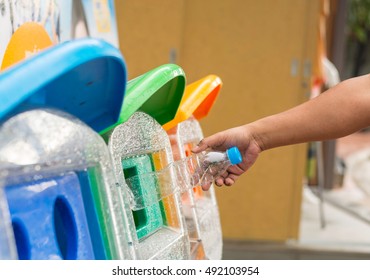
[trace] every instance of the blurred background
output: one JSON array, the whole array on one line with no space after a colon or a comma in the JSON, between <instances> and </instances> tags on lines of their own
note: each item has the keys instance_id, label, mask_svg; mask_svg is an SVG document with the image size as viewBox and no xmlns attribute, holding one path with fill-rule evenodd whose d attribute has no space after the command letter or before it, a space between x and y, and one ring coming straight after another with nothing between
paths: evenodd
<instances>
[{"instance_id":1,"label":"blurred background","mask_svg":"<svg viewBox=\"0 0 370 280\"><path fill-rule=\"evenodd\" d=\"M370 68L370 0L283 0L277 1L227 0L115 0L119 44L126 61L130 80L164 63L176 63L184 69L189 84L209 74L216 74L223 80L223 87L216 103L208 117L200 122L206 136L225 129L247 123L295 106L319 94L342 80L368 73ZM368 129L364 130L344 138L322 143L310 143L273 149L262 153L258 161L232 188L224 187L216 190L220 210L224 242L224 259L370 259L370 136Z\"/></svg>"}]
</instances>

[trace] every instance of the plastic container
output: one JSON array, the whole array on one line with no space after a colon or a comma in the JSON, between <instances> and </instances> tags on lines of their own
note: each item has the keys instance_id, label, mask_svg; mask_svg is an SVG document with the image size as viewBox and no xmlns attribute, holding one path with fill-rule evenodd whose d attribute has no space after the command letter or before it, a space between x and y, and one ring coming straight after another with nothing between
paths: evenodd
<instances>
[{"instance_id":1,"label":"plastic container","mask_svg":"<svg viewBox=\"0 0 370 280\"><path fill-rule=\"evenodd\" d=\"M130 223L122 205L121 195L123 190L123 181L120 185L114 177L112 163L108 149L102 138L88 126L72 116L61 111L46 109L35 109L20 113L6 120L0 127L0 179L3 183L0 193L4 193L6 203L2 203L0 196L0 215L5 221L0 218L0 230L12 228L13 233L7 234L10 247L14 236L19 259L130 259L129 245L131 241L128 235ZM11 258L15 254L10 252L6 258Z\"/></svg>"},{"instance_id":2,"label":"plastic container","mask_svg":"<svg viewBox=\"0 0 370 280\"><path fill-rule=\"evenodd\" d=\"M121 163L125 174L126 182L131 187L129 191L131 208L136 209L141 209L153 204L153 203L161 200L169 195L180 194L184 193L198 186L208 186L212 184L214 180L223 174L229 166L242 162L242 157L238 147L233 147L224 152L208 150L173 162L169 162L164 168L162 162L162 168L155 170L149 166L145 168L144 160L139 156L132 157L132 161L135 161L139 168L135 166L135 171L125 171L132 167L124 162ZM152 188L152 194L150 198L145 190L138 190L132 187L140 182L147 183L152 181L155 186L159 182L165 182L164 186L159 189L158 186ZM176 180L176 187L173 187L173 176Z\"/></svg>"},{"instance_id":3,"label":"plastic container","mask_svg":"<svg viewBox=\"0 0 370 280\"><path fill-rule=\"evenodd\" d=\"M224 152L208 150L202 152L198 154L195 154L174 162L173 164L173 168L177 174L177 178L184 178L184 176L189 175L191 182L191 186L194 187L198 185L202 186L210 186L216 178L220 176L226 171L229 166L237 164L242 162L242 157L240 152L237 147L233 147Z\"/></svg>"},{"instance_id":4,"label":"plastic container","mask_svg":"<svg viewBox=\"0 0 370 280\"><path fill-rule=\"evenodd\" d=\"M190 175L178 181L177 188L181 189L181 195L182 207L185 217L187 227L190 238L191 254L192 259L202 260L206 259L219 260L222 258L222 249L223 245L221 224L217 201L213 184L210 187L208 191L203 191L201 186L193 186ZM173 155L176 162L192 154L191 149L196 146L203 137L202 130L198 120L206 116L210 111L215 102L222 87L222 81L217 75L209 75L188 85L187 86L183 97L175 118L163 126L170 138Z\"/></svg>"},{"instance_id":5,"label":"plastic container","mask_svg":"<svg viewBox=\"0 0 370 280\"><path fill-rule=\"evenodd\" d=\"M42 51L0 73L0 180L2 184L0 192L0 258L12 259L17 257L21 259L122 259L131 258L128 245L130 241L125 226L130 224L122 206L121 194L122 188L114 177L111 159L105 143L97 133L115 123L119 117L126 87L126 68L122 55L118 49L102 40L86 38L63 43Z\"/></svg>"},{"instance_id":6,"label":"plastic container","mask_svg":"<svg viewBox=\"0 0 370 280\"><path fill-rule=\"evenodd\" d=\"M190 177L187 184L183 177L182 184L178 183L179 188L184 187L188 190L181 193L182 205L191 242L191 259L205 259L220 260L222 257L222 249L223 245L221 224L217 201L213 184L211 186L208 191L203 191L200 185L193 187ZM191 149L196 146L203 137L203 134L199 122L192 117L187 120L179 123L174 128L167 132L170 138L174 159L176 161L192 155Z\"/></svg>"},{"instance_id":7,"label":"plastic container","mask_svg":"<svg viewBox=\"0 0 370 280\"><path fill-rule=\"evenodd\" d=\"M221 259L222 249L222 240L221 229L217 205L213 187L208 191L202 191L200 185L211 185L214 179L223 174L230 165L239 163L243 160L240 153L236 146L225 152L207 151L193 155L168 164L165 168L158 170L151 171L148 169L144 172L134 172L138 175L126 177L126 182L129 188L131 209L134 211L145 211L145 217L152 217L159 228L163 225L158 223L153 214L155 205L159 205L165 201L170 197L181 197L181 201L183 213L187 227L190 240L191 254L191 259ZM164 202L165 209L170 209L176 213L173 209L173 205Z\"/></svg>"},{"instance_id":8,"label":"plastic container","mask_svg":"<svg viewBox=\"0 0 370 280\"><path fill-rule=\"evenodd\" d=\"M129 207L126 212L130 213L136 227L129 233L132 237L132 248L135 253L132 258L141 260L152 259L172 260L190 259L190 244L181 207L180 194L175 190L176 180L172 173L162 172L173 160L170 143L168 136L159 123L150 116L142 112L136 112L125 122L115 127L109 135L108 146L113 158L114 168L117 178L125 179L127 184L123 199ZM155 176L160 173L164 176Z\"/></svg>"},{"instance_id":9,"label":"plastic container","mask_svg":"<svg viewBox=\"0 0 370 280\"><path fill-rule=\"evenodd\" d=\"M180 188L182 206L190 239L191 258L198 260L210 259L219 261L222 257L222 231L216 196L213 184L210 187L208 191L203 191L201 186L197 185L193 181L189 171L184 173L178 172L177 188ZM178 110L174 119L163 126L170 138L173 155L175 162L191 155L192 148L198 144L203 138L203 133L198 120L207 116L213 106L222 87L222 81L217 75L208 75L186 86L185 92Z\"/></svg>"}]
</instances>

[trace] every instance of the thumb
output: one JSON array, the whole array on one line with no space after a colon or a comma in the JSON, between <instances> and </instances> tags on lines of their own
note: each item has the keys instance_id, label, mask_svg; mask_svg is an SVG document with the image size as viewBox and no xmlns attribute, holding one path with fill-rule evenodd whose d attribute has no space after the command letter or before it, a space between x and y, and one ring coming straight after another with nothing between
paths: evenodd
<instances>
[{"instance_id":1,"label":"thumb","mask_svg":"<svg viewBox=\"0 0 370 280\"><path fill-rule=\"evenodd\" d=\"M208 148L215 148L223 145L225 141L222 133L217 133L215 134L210 136L203 139L199 142L197 146L192 149L192 152L197 153L198 153L207 149Z\"/></svg>"}]
</instances>

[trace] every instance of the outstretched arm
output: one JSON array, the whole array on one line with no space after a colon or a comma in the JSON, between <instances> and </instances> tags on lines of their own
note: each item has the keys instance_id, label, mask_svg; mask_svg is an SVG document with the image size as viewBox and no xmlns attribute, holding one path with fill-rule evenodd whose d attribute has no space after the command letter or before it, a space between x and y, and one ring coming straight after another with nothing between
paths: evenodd
<instances>
[{"instance_id":1,"label":"outstretched arm","mask_svg":"<svg viewBox=\"0 0 370 280\"><path fill-rule=\"evenodd\" d=\"M347 135L366 127L370 125L370 75L365 75L344 81L315 98L286 111L260 119L254 122L245 125L220 132L213 135L202 140L193 152L199 152L209 148L224 150L232 146L236 146L242 151L243 157L243 162L237 166L230 167L223 177L216 180L216 185L232 185L239 176L252 166L261 151L281 146L312 141L332 139Z\"/></svg>"}]
</instances>

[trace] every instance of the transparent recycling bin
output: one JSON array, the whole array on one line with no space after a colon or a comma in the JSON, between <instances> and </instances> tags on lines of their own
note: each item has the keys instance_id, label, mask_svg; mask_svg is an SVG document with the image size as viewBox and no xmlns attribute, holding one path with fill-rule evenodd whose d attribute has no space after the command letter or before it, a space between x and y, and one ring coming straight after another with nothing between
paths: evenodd
<instances>
[{"instance_id":1,"label":"transparent recycling bin","mask_svg":"<svg viewBox=\"0 0 370 280\"><path fill-rule=\"evenodd\" d=\"M1 184L0 215L1 245L8 244L7 252L1 251L5 258L36 259L130 259L130 218L124 210L122 197L123 183L114 177L113 167L108 149L101 136L96 133L115 123L119 118L126 86L126 68L123 58L118 49L101 40L86 38L63 43L43 51L9 68L0 74L0 180Z\"/></svg>"},{"instance_id":2,"label":"transparent recycling bin","mask_svg":"<svg viewBox=\"0 0 370 280\"><path fill-rule=\"evenodd\" d=\"M174 120L164 125L170 138L174 159L176 161L191 155L191 150L203 137L202 130L198 121L194 116L201 118L206 116L214 103L218 95L222 85L220 78L214 75L209 75L198 81L187 86L185 90L184 96ZM181 198L187 226L191 242L191 259L221 259L222 255L222 233L218 208L213 184L208 191L203 191L200 186L189 186L185 192L182 186Z\"/></svg>"},{"instance_id":3,"label":"transparent recycling bin","mask_svg":"<svg viewBox=\"0 0 370 280\"><path fill-rule=\"evenodd\" d=\"M170 142L166 133L158 122L144 112L136 112L125 122L115 128L109 136L108 145L113 158L116 176L121 178L125 178L127 190L125 200L129 202L131 213L135 224L136 230L132 232L135 255L136 259L163 259L167 260L180 259L190 259L189 240L181 207L180 194L173 189L176 185L174 176L170 172L165 174L164 180L157 176L155 172L162 172L173 160Z\"/></svg>"},{"instance_id":4,"label":"transparent recycling bin","mask_svg":"<svg viewBox=\"0 0 370 280\"><path fill-rule=\"evenodd\" d=\"M45 109L36 109L16 114L4 122L0 128L0 167L3 184L2 188L7 203L19 259L127 259L130 255L128 244L130 243L127 216L122 207L120 188L116 185L109 152L103 139L89 127L77 119L63 112Z\"/></svg>"}]
</instances>

